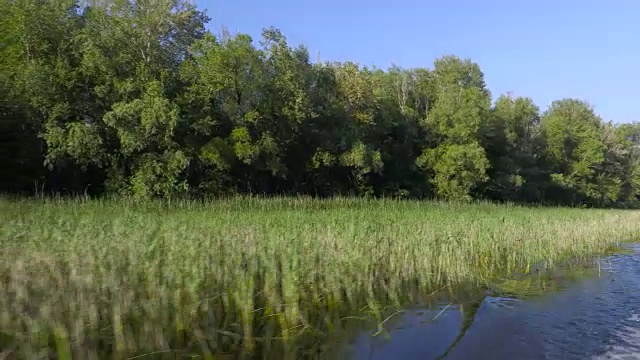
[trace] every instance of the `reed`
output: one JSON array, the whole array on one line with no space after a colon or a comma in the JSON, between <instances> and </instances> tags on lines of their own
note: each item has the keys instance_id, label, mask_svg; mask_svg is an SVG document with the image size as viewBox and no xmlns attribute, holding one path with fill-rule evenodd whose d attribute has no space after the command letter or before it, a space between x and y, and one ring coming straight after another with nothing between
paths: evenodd
<instances>
[{"instance_id":1,"label":"reed","mask_svg":"<svg viewBox=\"0 0 640 360\"><path fill-rule=\"evenodd\" d=\"M509 273L525 273L566 260L587 260L611 250L621 242L640 239L640 211L594 210L559 208L532 208L484 203L467 204L389 200L286 198L232 198L213 201L135 202L125 200L0 199L0 335L0 353L21 358L104 358L105 354L119 358L142 356L154 358L180 354L196 354L212 359L222 354L242 353L257 357L306 356L319 337L332 335L364 318L384 322L390 309L423 301L439 290L484 284Z\"/></svg>"}]
</instances>

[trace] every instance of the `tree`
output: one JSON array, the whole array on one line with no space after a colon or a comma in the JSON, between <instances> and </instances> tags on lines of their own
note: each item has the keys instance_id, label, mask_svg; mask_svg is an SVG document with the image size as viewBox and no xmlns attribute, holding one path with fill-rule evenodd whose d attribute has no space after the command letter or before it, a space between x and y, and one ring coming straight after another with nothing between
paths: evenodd
<instances>
[{"instance_id":1,"label":"tree","mask_svg":"<svg viewBox=\"0 0 640 360\"><path fill-rule=\"evenodd\" d=\"M542 118L541 124L547 143L546 156L550 164L554 184L564 189L571 202L588 201L598 201L603 195L596 179L600 174L598 170L605 160L606 149L602 134L603 128L601 119L594 112L592 107L584 101L573 99L564 99L553 102Z\"/></svg>"},{"instance_id":2,"label":"tree","mask_svg":"<svg viewBox=\"0 0 640 360\"><path fill-rule=\"evenodd\" d=\"M244 35L231 36L225 32L221 42L209 33L191 46L189 59L183 63L182 79L190 84L180 100L184 109L184 116L188 125L184 132L185 147L190 150L193 161L191 165L191 183L201 191L221 192L234 185L231 180L231 172L238 162L250 165L256 160L259 150L250 135L249 130L259 119L258 107L263 95L260 86L265 69L261 52L253 46L251 37Z\"/></svg>"},{"instance_id":3,"label":"tree","mask_svg":"<svg viewBox=\"0 0 640 360\"><path fill-rule=\"evenodd\" d=\"M438 194L446 198L456 198L469 199L473 188L486 180L486 173L488 162L484 149L478 144L481 126L488 117L491 103L490 94L485 87L483 76L477 64L451 56L446 56L434 62L436 100L425 121L426 130L433 134L439 144L432 148L425 149L417 161L419 166L432 170L436 175L432 181ZM452 162L457 162L468 171L457 172Z\"/></svg>"},{"instance_id":4,"label":"tree","mask_svg":"<svg viewBox=\"0 0 640 360\"><path fill-rule=\"evenodd\" d=\"M305 46L292 46L277 28L265 28L258 42L245 34L231 34L225 30L217 36L206 30L207 15L185 0L86 0L80 1L0 0L0 169L0 192L26 193L36 189L66 194L115 194L139 197L206 196L238 193L432 197L454 200L487 199L508 201L601 206L640 206L640 125L604 123L586 102L574 99L555 100L543 115L530 98L501 95L493 105L480 67L471 60L448 55L436 59L431 68L404 68L395 65L386 70L350 62L311 63Z\"/></svg>"},{"instance_id":5,"label":"tree","mask_svg":"<svg viewBox=\"0 0 640 360\"><path fill-rule=\"evenodd\" d=\"M630 123L632 124L609 125L610 132L605 133L608 135L605 140L607 147L607 157L609 166L615 169L619 184L618 203L633 205L637 206L640 196L640 123Z\"/></svg>"},{"instance_id":6,"label":"tree","mask_svg":"<svg viewBox=\"0 0 640 360\"><path fill-rule=\"evenodd\" d=\"M52 166L68 159L82 166L90 165L105 169L108 176L106 187L113 192L129 192L141 197L170 195L185 188L186 183L179 178L189 162L174 135L180 122L180 110L175 103L175 97L181 90L180 80L176 74L190 44L203 36L205 16L184 1L152 1L115 1L105 5L85 7L82 14L84 26L74 37L69 54L75 54L75 63L69 70L74 83L68 87L75 90L74 103L58 101L49 112L43 136L47 144L47 162ZM58 91L62 96L66 91Z\"/></svg>"},{"instance_id":7,"label":"tree","mask_svg":"<svg viewBox=\"0 0 640 360\"><path fill-rule=\"evenodd\" d=\"M433 169L435 175L432 181L437 190L437 194L448 200L471 200L470 190L479 182L487 180L486 171L489 165L483 148L477 143L468 143L466 144L445 144L432 149L425 150L421 156L417 159L419 165Z\"/></svg>"},{"instance_id":8,"label":"tree","mask_svg":"<svg viewBox=\"0 0 640 360\"><path fill-rule=\"evenodd\" d=\"M487 196L493 199L519 201L539 201L542 195L543 185L546 179L539 160L544 149L544 139L541 134L539 109L531 99L519 97L515 98L510 95L501 95L496 101L489 119L484 125L482 131L483 144L491 164L491 169L488 175L490 179L487 184L486 191Z\"/></svg>"}]
</instances>

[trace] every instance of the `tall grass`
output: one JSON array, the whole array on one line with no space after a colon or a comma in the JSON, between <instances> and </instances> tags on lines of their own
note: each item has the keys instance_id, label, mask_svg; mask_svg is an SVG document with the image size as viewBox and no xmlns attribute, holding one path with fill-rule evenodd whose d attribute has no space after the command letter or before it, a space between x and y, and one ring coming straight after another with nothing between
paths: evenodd
<instances>
[{"instance_id":1,"label":"tall grass","mask_svg":"<svg viewBox=\"0 0 640 360\"><path fill-rule=\"evenodd\" d=\"M239 198L212 202L136 203L124 200L0 200L0 353L23 358L103 358L106 354L120 358L139 356L159 357L180 352L215 358L220 354L240 351L261 357L303 356L300 339L313 339L349 326L364 313L381 321L387 305L399 306L419 302L439 289L450 289L492 281L495 276L524 272L567 259L587 259L610 250L620 242L640 239L640 212L616 210L587 210L556 208L530 208L482 203L472 205L384 200L284 198L267 199Z\"/></svg>"}]
</instances>

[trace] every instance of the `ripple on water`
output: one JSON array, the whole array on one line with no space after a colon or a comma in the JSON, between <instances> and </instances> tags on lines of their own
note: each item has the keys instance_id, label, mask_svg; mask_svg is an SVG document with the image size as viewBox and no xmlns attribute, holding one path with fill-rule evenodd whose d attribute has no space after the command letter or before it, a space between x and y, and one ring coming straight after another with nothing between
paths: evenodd
<instances>
[{"instance_id":1,"label":"ripple on water","mask_svg":"<svg viewBox=\"0 0 640 360\"><path fill-rule=\"evenodd\" d=\"M599 359L640 359L640 316L637 314L632 314L620 327L612 332L615 337L615 340L613 339L603 354L597 357Z\"/></svg>"},{"instance_id":2,"label":"ripple on water","mask_svg":"<svg viewBox=\"0 0 640 360\"><path fill-rule=\"evenodd\" d=\"M397 325L399 330L390 332L390 337L387 341L372 340L370 336L361 336L353 357L357 359L435 359L445 354L447 359L640 359L640 245L631 248L631 252L612 256L602 260L595 275L561 287L559 291L531 298L515 299L504 297L486 297L474 305L452 306L435 322L419 322L423 317L407 312Z\"/></svg>"},{"instance_id":3,"label":"ripple on water","mask_svg":"<svg viewBox=\"0 0 640 360\"><path fill-rule=\"evenodd\" d=\"M485 305L491 307L502 309L512 309L522 302L521 300L512 298L504 297L486 297L484 300Z\"/></svg>"}]
</instances>

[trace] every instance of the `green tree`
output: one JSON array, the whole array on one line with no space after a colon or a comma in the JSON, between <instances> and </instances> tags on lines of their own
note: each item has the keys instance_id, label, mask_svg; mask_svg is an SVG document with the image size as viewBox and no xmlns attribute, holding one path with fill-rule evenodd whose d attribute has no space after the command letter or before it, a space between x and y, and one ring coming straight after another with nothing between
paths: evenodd
<instances>
[{"instance_id":1,"label":"green tree","mask_svg":"<svg viewBox=\"0 0 640 360\"><path fill-rule=\"evenodd\" d=\"M599 201L604 195L597 179L602 174L598 170L605 160L606 148L603 139L603 127L601 119L595 114L592 107L583 101L572 99L564 99L553 102L542 118L541 123L547 143L546 153L545 154L550 165L551 175L553 183L562 188L569 201L573 202L588 201Z\"/></svg>"},{"instance_id":2,"label":"green tree","mask_svg":"<svg viewBox=\"0 0 640 360\"><path fill-rule=\"evenodd\" d=\"M186 148L190 150L193 160L191 182L202 191L225 192L224 188L234 187L230 174L237 161L250 165L253 163L259 151L249 133L249 128L259 120L258 106L262 96L260 84L264 71L263 59L260 51L253 46L251 37L244 35L231 36L224 32L221 42L209 33L191 46L189 59L183 63L182 78L190 84L181 98L185 118L188 126L183 137Z\"/></svg>"},{"instance_id":3,"label":"green tree","mask_svg":"<svg viewBox=\"0 0 640 360\"><path fill-rule=\"evenodd\" d=\"M586 102L569 98L554 102L542 115L531 99L502 95L493 106L479 65L449 54L435 60L432 68L404 68L395 65L385 70L349 62L311 62L305 46L291 46L278 28L265 28L257 45L249 35L223 32L216 37L204 28L209 18L186 0L98 0L82 1L0 0L0 170L0 191L23 192L41 188L60 193L123 194L144 198L183 195L199 196L238 193L437 197L459 200L482 199L601 206L640 206L640 125L604 123Z\"/></svg>"},{"instance_id":4,"label":"green tree","mask_svg":"<svg viewBox=\"0 0 640 360\"><path fill-rule=\"evenodd\" d=\"M182 88L177 73L190 45L204 34L204 15L185 2L177 1L148 1L126 2L114 1L107 4L84 7L82 15L85 26L72 39L70 53L76 56L70 71L73 83L70 87L76 91L73 103L58 101L48 113L44 136L48 148L47 161L53 166L67 158L82 166L92 165L106 169L109 178L106 184L109 191L130 192L141 197L170 195L174 192L184 190L185 183L178 178L189 162L174 136L181 120L175 98ZM66 91L58 91L62 97Z\"/></svg>"},{"instance_id":5,"label":"green tree","mask_svg":"<svg viewBox=\"0 0 640 360\"><path fill-rule=\"evenodd\" d=\"M488 174L490 179L487 184L486 191L487 196L494 199L525 201L539 201L542 197L546 175L541 168L540 159L541 155L544 150L544 138L541 133L539 109L531 99L519 97L515 98L510 95L502 95L497 100L492 110L492 116L484 125L482 131L483 144L491 164L491 168Z\"/></svg>"},{"instance_id":6,"label":"green tree","mask_svg":"<svg viewBox=\"0 0 640 360\"><path fill-rule=\"evenodd\" d=\"M436 188L438 195L446 199L453 200L471 200L470 190L479 182L487 180L486 171L489 165L488 159L486 158L484 150L478 143L469 143L465 144L444 144L432 149L425 150L423 154L417 159L419 165L433 169L435 176L432 181Z\"/></svg>"},{"instance_id":7,"label":"green tree","mask_svg":"<svg viewBox=\"0 0 640 360\"><path fill-rule=\"evenodd\" d=\"M622 204L627 204L631 206L637 206L640 199L640 123L621 124L613 127L613 134L607 131L607 135L605 142L607 145L607 157L609 166L614 168L617 173L617 178L620 182L620 186L618 196L618 202Z\"/></svg>"},{"instance_id":8,"label":"green tree","mask_svg":"<svg viewBox=\"0 0 640 360\"><path fill-rule=\"evenodd\" d=\"M488 119L491 102L490 93L485 87L483 75L477 64L451 56L446 56L435 61L434 74L435 102L424 122L427 131L435 137L437 144L434 148L426 148L417 161L418 165L435 173L432 182L439 195L449 199L454 198L468 199L475 187L486 180L486 172L489 165L484 149L478 144L482 124ZM455 167L451 165L456 161L467 171L457 172Z\"/></svg>"}]
</instances>

